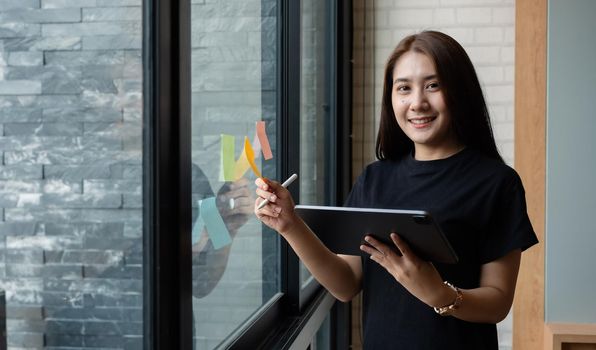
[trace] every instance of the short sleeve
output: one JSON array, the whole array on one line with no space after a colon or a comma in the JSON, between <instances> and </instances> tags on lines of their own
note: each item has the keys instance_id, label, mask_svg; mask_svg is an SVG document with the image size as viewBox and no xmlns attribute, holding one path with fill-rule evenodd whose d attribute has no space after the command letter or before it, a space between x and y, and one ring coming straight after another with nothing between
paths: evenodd
<instances>
[{"instance_id":1,"label":"short sleeve","mask_svg":"<svg viewBox=\"0 0 596 350\"><path fill-rule=\"evenodd\" d=\"M481 251L482 263L486 263L497 259L504 256L513 250L520 249L523 251L538 243L538 240L528 217L525 196L525 192L520 178L516 172L512 170L510 174L500 190L491 218L491 227L487 230L485 239L483 240Z\"/></svg>"},{"instance_id":2,"label":"short sleeve","mask_svg":"<svg viewBox=\"0 0 596 350\"><path fill-rule=\"evenodd\" d=\"M364 183L366 175L366 169L357 179L345 202L344 203L344 207L359 207L363 206L363 199L364 201L363 195Z\"/></svg>"}]
</instances>

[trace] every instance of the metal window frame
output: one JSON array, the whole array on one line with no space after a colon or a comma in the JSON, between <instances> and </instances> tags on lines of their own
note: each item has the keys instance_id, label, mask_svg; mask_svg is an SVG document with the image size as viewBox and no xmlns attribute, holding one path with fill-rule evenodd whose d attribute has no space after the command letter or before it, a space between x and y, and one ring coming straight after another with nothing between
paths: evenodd
<instances>
[{"instance_id":1,"label":"metal window frame","mask_svg":"<svg viewBox=\"0 0 596 350\"><path fill-rule=\"evenodd\" d=\"M144 349L192 349L191 220L191 137L190 44L190 0L143 0L143 7L143 185L143 257L144 273L143 330L144 336L143 345ZM320 288L309 291L308 296L301 295L298 258L282 239L280 245L282 275L281 290L220 347L232 349L249 348L265 348L272 343L283 344L283 348L289 348L296 339L307 339L318 319L329 312L331 305L328 293ZM300 0L278 0L278 51L277 74L279 123L277 133L282 154L278 157L278 178L285 178L299 168L299 136L300 70L300 26ZM349 175L344 174L346 163L349 170L349 154L339 153L337 161L342 164L340 187L335 192L338 199L347 192ZM349 106L349 102L336 97L338 112ZM349 124L345 114L341 122L336 121L336 126ZM289 189L298 201L298 186ZM349 140L344 128L338 128L338 133ZM338 146L344 150L343 140Z\"/></svg>"},{"instance_id":2,"label":"metal window frame","mask_svg":"<svg viewBox=\"0 0 596 350\"><path fill-rule=\"evenodd\" d=\"M190 117L190 76L190 1L158 0L144 0L143 5L143 61L144 65L143 82L144 93L143 178L143 228L144 303L144 349L192 349L192 333L191 282L191 234L190 227L191 217L191 198Z\"/></svg>"}]
</instances>

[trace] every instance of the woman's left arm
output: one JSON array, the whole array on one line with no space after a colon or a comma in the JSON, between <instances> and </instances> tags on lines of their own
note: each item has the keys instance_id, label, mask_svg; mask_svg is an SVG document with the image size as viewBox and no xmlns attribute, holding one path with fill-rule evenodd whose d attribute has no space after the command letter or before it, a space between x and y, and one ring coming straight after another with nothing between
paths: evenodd
<instances>
[{"instance_id":1,"label":"woman's left arm","mask_svg":"<svg viewBox=\"0 0 596 350\"><path fill-rule=\"evenodd\" d=\"M506 317L511 307L514 295L521 256L521 250L517 249L498 259L482 265L479 288L470 289L460 289L461 295L461 301L456 309L452 310L449 315L469 322L488 323L498 323ZM368 235L366 239L370 246L362 245L361 249L370 255L370 258L386 269L394 278L412 294L430 307L438 308L452 304L456 300L457 294L455 290L445 284L435 267L429 262L423 261L412 252L406 243L395 234L390 236L402 255L397 254L388 246Z\"/></svg>"},{"instance_id":2,"label":"woman's left arm","mask_svg":"<svg viewBox=\"0 0 596 350\"><path fill-rule=\"evenodd\" d=\"M513 301L521 256L521 249L516 249L504 256L481 266L480 287L466 290L462 289L462 301L460 305L451 315L460 319L472 322L493 323L497 323L503 320L509 312Z\"/></svg>"}]
</instances>

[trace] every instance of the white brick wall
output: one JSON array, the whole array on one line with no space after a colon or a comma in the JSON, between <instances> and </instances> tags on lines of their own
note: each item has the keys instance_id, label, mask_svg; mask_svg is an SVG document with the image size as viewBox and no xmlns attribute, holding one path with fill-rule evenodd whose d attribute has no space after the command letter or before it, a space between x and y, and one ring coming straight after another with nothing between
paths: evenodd
<instances>
[{"instance_id":1,"label":"white brick wall","mask_svg":"<svg viewBox=\"0 0 596 350\"><path fill-rule=\"evenodd\" d=\"M513 164L513 120L507 117L503 110L513 106L514 38L514 26L515 12L513 2L505 0L428 0L424 1L402 0L376 0L368 3L368 10L373 12L373 20L367 26L374 30L369 35L373 37L372 70L374 70L373 93L374 116L378 125L378 120L382 88L381 81L386 58L398 41L406 35L425 29L433 29L442 31L452 36L464 46L475 65L491 111L497 111L493 118L498 147L508 164ZM368 148L374 150L374 146Z\"/></svg>"},{"instance_id":2,"label":"white brick wall","mask_svg":"<svg viewBox=\"0 0 596 350\"><path fill-rule=\"evenodd\" d=\"M487 101L499 150L507 163L512 165L514 158L513 136L514 70L515 5L513 0L355 0L354 66L354 124L353 128L354 154L354 163L353 168L354 178L359 175L362 167L374 159L374 143L380 115L380 101L382 93L382 79L385 60L397 43L406 35L425 29L440 30L452 36L462 44L470 56L479 76ZM498 325L500 349L511 349L511 338L512 322L510 316ZM372 80L368 74L373 74Z\"/></svg>"}]
</instances>

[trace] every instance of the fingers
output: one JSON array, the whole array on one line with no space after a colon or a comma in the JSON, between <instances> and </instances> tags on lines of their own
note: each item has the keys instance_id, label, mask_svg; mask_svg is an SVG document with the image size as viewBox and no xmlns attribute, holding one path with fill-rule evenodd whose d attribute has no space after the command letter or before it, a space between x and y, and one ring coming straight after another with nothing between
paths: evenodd
<instances>
[{"instance_id":1,"label":"fingers","mask_svg":"<svg viewBox=\"0 0 596 350\"><path fill-rule=\"evenodd\" d=\"M247 185L242 187L238 187L232 188L228 191L222 194L228 198L249 197L250 195L250 190Z\"/></svg>"},{"instance_id":2,"label":"fingers","mask_svg":"<svg viewBox=\"0 0 596 350\"><path fill-rule=\"evenodd\" d=\"M249 185L249 180L244 177L241 177L241 178L231 183L230 184L230 189L232 190L237 188L246 187Z\"/></svg>"},{"instance_id":3,"label":"fingers","mask_svg":"<svg viewBox=\"0 0 596 350\"><path fill-rule=\"evenodd\" d=\"M275 205L269 204L260 209L258 209L258 207L262 200L260 199L256 199L254 203L254 212L256 216L260 219L262 219L265 217L278 217L283 209L280 207Z\"/></svg>"},{"instance_id":4,"label":"fingers","mask_svg":"<svg viewBox=\"0 0 596 350\"><path fill-rule=\"evenodd\" d=\"M375 239L370 236L365 237L366 244L361 244L360 249L370 255L370 259L374 261L389 271L391 268L393 257L390 255L395 255L388 246Z\"/></svg>"},{"instance_id":5,"label":"fingers","mask_svg":"<svg viewBox=\"0 0 596 350\"><path fill-rule=\"evenodd\" d=\"M258 178L254 181L257 186L257 187L267 191L274 192L281 192L284 190L288 191L278 182L265 178Z\"/></svg>"},{"instance_id":6,"label":"fingers","mask_svg":"<svg viewBox=\"0 0 596 350\"><path fill-rule=\"evenodd\" d=\"M371 236L367 235L364 240L365 240L366 244L361 245L360 248L363 251L369 254L371 259L387 269L389 269L389 264L391 263L392 257L396 254L386 245Z\"/></svg>"},{"instance_id":7,"label":"fingers","mask_svg":"<svg viewBox=\"0 0 596 350\"><path fill-rule=\"evenodd\" d=\"M259 178L254 181L257 186L255 192L258 198L254 202L254 213L260 220L270 227L279 232L284 232L297 220L294 211L294 203L291 195L289 191L283 187L277 182L262 178ZM260 207L264 200L268 201L261 207Z\"/></svg>"},{"instance_id":8,"label":"fingers","mask_svg":"<svg viewBox=\"0 0 596 350\"><path fill-rule=\"evenodd\" d=\"M269 200L270 203L275 203L277 200L280 194L284 195L284 199L286 196L287 190L281 186L282 185L277 182L262 178L258 178L254 181L257 186L256 193L260 198Z\"/></svg>"},{"instance_id":9,"label":"fingers","mask_svg":"<svg viewBox=\"0 0 596 350\"><path fill-rule=\"evenodd\" d=\"M386 256L394 252L387 245L376 239L373 236L367 235L364 239L368 245L362 245L361 248L364 251L370 254L377 253L383 256Z\"/></svg>"},{"instance_id":10,"label":"fingers","mask_svg":"<svg viewBox=\"0 0 596 350\"><path fill-rule=\"evenodd\" d=\"M251 192L249 186L249 181L245 178L241 178L233 182L229 182L225 184L222 188L221 194L229 198L233 198L246 196L250 196Z\"/></svg>"},{"instance_id":11,"label":"fingers","mask_svg":"<svg viewBox=\"0 0 596 350\"><path fill-rule=\"evenodd\" d=\"M262 188L257 188L256 191L257 196L261 198L259 198L259 202L266 199L269 200L270 203L275 203L277 199L277 195L271 192L264 190L260 189Z\"/></svg>"},{"instance_id":12,"label":"fingers","mask_svg":"<svg viewBox=\"0 0 596 350\"><path fill-rule=\"evenodd\" d=\"M249 187L249 181L245 178L241 178L233 182L228 182L223 185L218 192L217 196L218 208L222 216L227 220L232 220L232 217L239 215L249 215L252 211L252 203L254 196Z\"/></svg>"},{"instance_id":13,"label":"fingers","mask_svg":"<svg viewBox=\"0 0 596 350\"><path fill-rule=\"evenodd\" d=\"M390 237L395 245L399 250L401 252L402 256L409 258L411 257L411 250L410 252L409 246L400 236L395 233L391 233Z\"/></svg>"},{"instance_id":14,"label":"fingers","mask_svg":"<svg viewBox=\"0 0 596 350\"><path fill-rule=\"evenodd\" d=\"M255 181L255 186L256 184L257 188L260 188L264 190L268 190L269 188L269 184L271 181L267 179L263 178L257 178Z\"/></svg>"},{"instance_id":15,"label":"fingers","mask_svg":"<svg viewBox=\"0 0 596 350\"><path fill-rule=\"evenodd\" d=\"M238 197L234 199L234 205L233 209L242 209L248 207L248 208L252 208L253 202L254 201L247 197Z\"/></svg>"},{"instance_id":16,"label":"fingers","mask_svg":"<svg viewBox=\"0 0 596 350\"><path fill-rule=\"evenodd\" d=\"M365 241L372 247L380 252L384 255L388 255L392 253L401 256L411 257L411 251L408 245L400 236L395 233L391 233L390 237L397 250L393 249L389 246L370 235L365 236Z\"/></svg>"}]
</instances>

